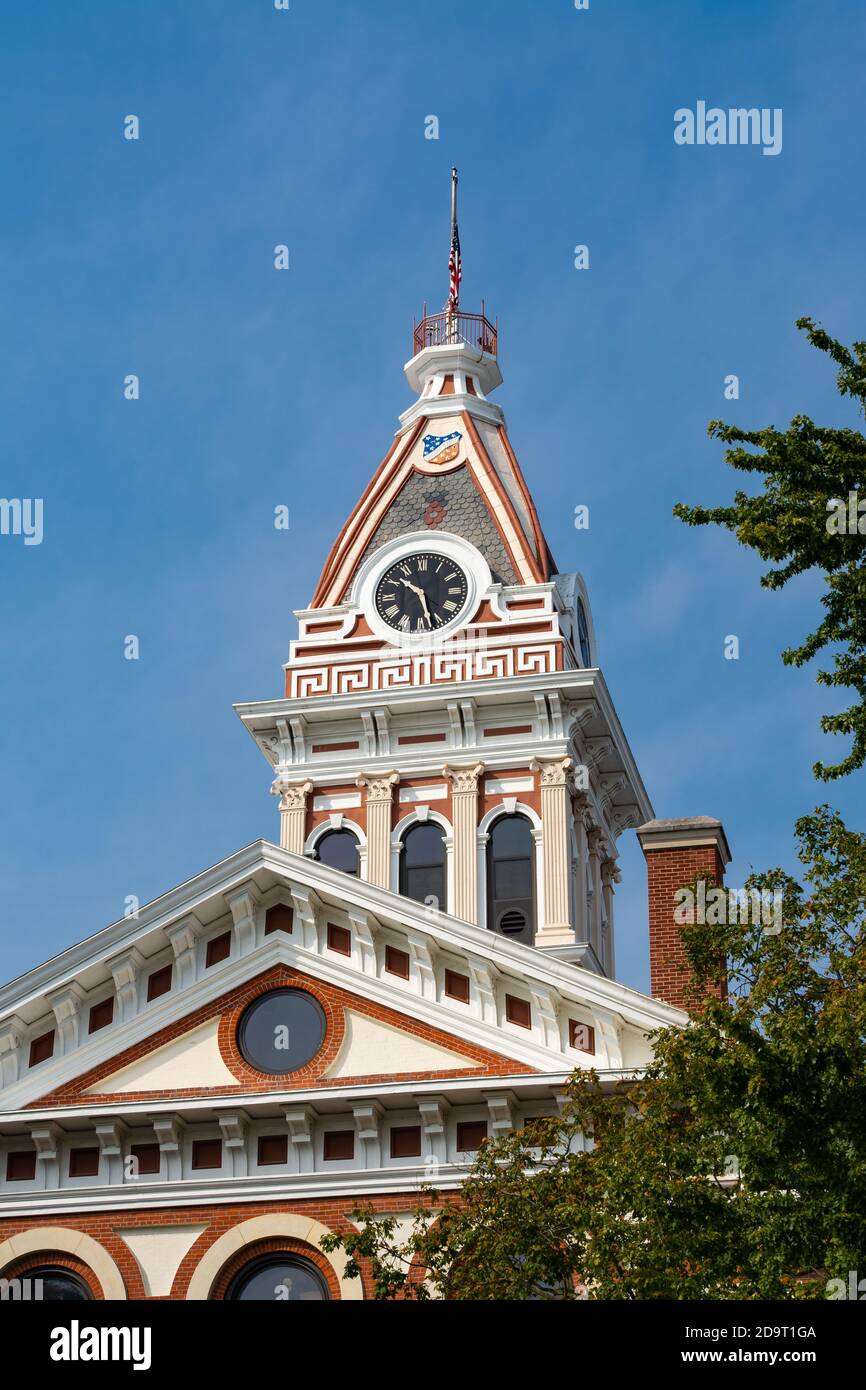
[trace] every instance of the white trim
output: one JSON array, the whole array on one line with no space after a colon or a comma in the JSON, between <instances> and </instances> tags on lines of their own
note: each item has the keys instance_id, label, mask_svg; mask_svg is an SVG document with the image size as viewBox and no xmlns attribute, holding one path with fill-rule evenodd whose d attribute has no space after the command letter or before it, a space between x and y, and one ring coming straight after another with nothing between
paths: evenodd
<instances>
[{"instance_id":1,"label":"white trim","mask_svg":"<svg viewBox=\"0 0 866 1390\"><path fill-rule=\"evenodd\" d=\"M478 550L461 537L450 532L429 530L406 533L382 545L361 566L353 582L349 603L363 613L376 637L393 646L420 652L437 648L443 639L471 621L480 600L493 583L489 566ZM455 617L431 634L403 634L388 625L380 618L375 605L375 592L378 583L385 571L398 560L420 550L441 553L459 565L467 576L467 599Z\"/></svg>"},{"instance_id":2,"label":"white trim","mask_svg":"<svg viewBox=\"0 0 866 1390\"><path fill-rule=\"evenodd\" d=\"M285 1237L300 1241L315 1249L330 1265L339 1283L341 1299L356 1300L364 1298L361 1278L349 1279L345 1277L347 1258L341 1250L325 1256L319 1244L320 1238L330 1233L329 1229L311 1218L289 1213L272 1213L250 1218L232 1227L221 1235L205 1252L194 1271L185 1296L187 1300L207 1300L211 1289L222 1268L232 1256L248 1245L272 1238Z\"/></svg>"},{"instance_id":3,"label":"white trim","mask_svg":"<svg viewBox=\"0 0 866 1390\"><path fill-rule=\"evenodd\" d=\"M506 815L521 815L531 822L534 848L534 933L536 937L544 920L544 850L542 821L531 806L512 798L508 798L508 804L501 803L487 812L478 825L476 838L477 852L479 908L479 923L487 928L487 848L490 828L495 821ZM494 937L500 933L491 932Z\"/></svg>"},{"instance_id":4,"label":"white trim","mask_svg":"<svg viewBox=\"0 0 866 1390\"><path fill-rule=\"evenodd\" d=\"M366 834L356 822L349 819L339 812L333 812L328 819L312 829L304 844L304 856L313 859L318 842L334 830L347 830L355 834L358 840L359 870L360 881L367 881L368 844Z\"/></svg>"},{"instance_id":5,"label":"white trim","mask_svg":"<svg viewBox=\"0 0 866 1390\"><path fill-rule=\"evenodd\" d=\"M41 1226L36 1228L18 1233L0 1244L0 1272L13 1261L25 1256L42 1252L59 1251L76 1257L92 1271L100 1284L105 1300L125 1301L127 1297L125 1284L119 1268L104 1247L86 1233L66 1227ZM69 1197L69 1192L58 1192L58 1198ZM3 1214L9 1216L7 1204L3 1203Z\"/></svg>"}]
</instances>

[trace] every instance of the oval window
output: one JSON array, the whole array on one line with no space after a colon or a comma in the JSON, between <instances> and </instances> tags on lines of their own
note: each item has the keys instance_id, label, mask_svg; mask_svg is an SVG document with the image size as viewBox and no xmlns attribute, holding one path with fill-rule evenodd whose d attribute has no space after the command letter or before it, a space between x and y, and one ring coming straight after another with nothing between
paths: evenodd
<instances>
[{"instance_id":1,"label":"oval window","mask_svg":"<svg viewBox=\"0 0 866 1390\"><path fill-rule=\"evenodd\" d=\"M308 1063L321 1047L325 1034L325 1014L318 1001L311 994L295 989L280 989L271 991L255 999L243 1013L238 1029L238 1045L244 1059L253 1067L268 1074L279 1075L294 1071Z\"/></svg>"}]
</instances>

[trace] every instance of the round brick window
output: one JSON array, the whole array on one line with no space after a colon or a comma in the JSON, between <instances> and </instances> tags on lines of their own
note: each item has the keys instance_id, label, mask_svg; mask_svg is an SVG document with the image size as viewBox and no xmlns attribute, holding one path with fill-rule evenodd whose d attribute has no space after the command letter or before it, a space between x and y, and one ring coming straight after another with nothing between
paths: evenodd
<instances>
[{"instance_id":1,"label":"round brick window","mask_svg":"<svg viewBox=\"0 0 866 1390\"><path fill-rule=\"evenodd\" d=\"M238 1027L238 1047L245 1060L258 1071L273 1075L286 1074L305 1066L319 1050L325 1038L325 1014L319 1002L309 993L296 989L274 989L254 999L242 1014Z\"/></svg>"}]
</instances>

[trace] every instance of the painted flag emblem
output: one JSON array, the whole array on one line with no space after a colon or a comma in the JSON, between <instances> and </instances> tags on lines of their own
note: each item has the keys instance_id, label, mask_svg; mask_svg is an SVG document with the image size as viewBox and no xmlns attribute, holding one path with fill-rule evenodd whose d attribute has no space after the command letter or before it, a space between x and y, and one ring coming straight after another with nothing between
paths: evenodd
<instances>
[{"instance_id":1,"label":"painted flag emblem","mask_svg":"<svg viewBox=\"0 0 866 1390\"><path fill-rule=\"evenodd\" d=\"M423 437L423 461L442 464L452 461L456 457L459 451L462 435L460 431L455 431L443 436L427 435Z\"/></svg>"}]
</instances>

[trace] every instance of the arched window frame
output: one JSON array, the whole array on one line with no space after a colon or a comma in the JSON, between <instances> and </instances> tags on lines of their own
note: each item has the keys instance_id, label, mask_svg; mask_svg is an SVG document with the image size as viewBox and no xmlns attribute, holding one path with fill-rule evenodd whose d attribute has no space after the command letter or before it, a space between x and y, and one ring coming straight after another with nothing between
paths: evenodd
<instances>
[{"instance_id":1,"label":"arched window frame","mask_svg":"<svg viewBox=\"0 0 866 1390\"><path fill-rule=\"evenodd\" d=\"M533 808L515 798L507 798L488 812L479 823L477 835L477 871L479 906L479 924L488 928L487 873L487 850L491 829L495 821L507 815L520 815L530 822L534 851L535 935L542 930L544 922L544 853L542 821Z\"/></svg>"},{"instance_id":2,"label":"arched window frame","mask_svg":"<svg viewBox=\"0 0 866 1390\"><path fill-rule=\"evenodd\" d=\"M304 853L306 857L314 858L319 843L326 835L336 830L349 831L357 837L359 848L359 878L367 882L367 838L361 826L339 813L335 813L311 831L304 845Z\"/></svg>"},{"instance_id":3,"label":"arched window frame","mask_svg":"<svg viewBox=\"0 0 866 1390\"><path fill-rule=\"evenodd\" d=\"M453 826L442 814L424 806L417 806L400 820L394 828L391 838L391 890L396 893L400 893L400 865L404 838L408 830L417 825L431 822L441 827L444 835L445 853L446 901L445 911L453 916L455 901L453 842Z\"/></svg>"}]
</instances>

